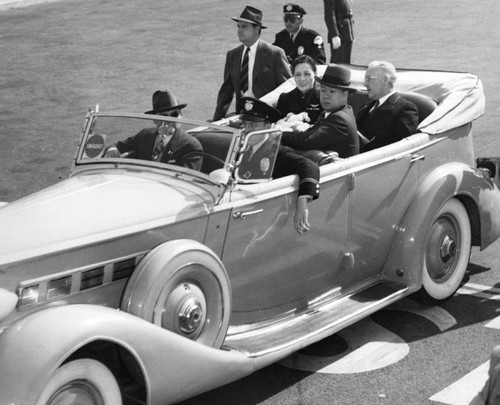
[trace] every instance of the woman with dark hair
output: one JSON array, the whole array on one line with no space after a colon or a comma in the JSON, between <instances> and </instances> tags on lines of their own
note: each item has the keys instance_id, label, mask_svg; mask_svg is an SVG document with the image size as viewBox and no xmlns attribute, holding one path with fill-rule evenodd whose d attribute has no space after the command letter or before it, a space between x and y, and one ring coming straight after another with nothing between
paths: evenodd
<instances>
[{"instance_id":1,"label":"woman with dark hair","mask_svg":"<svg viewBox=\"0 0 500 405\"><path fill-rule=\"evenodd\" d=\"M304 120L310 124L314 124L323 110L319 100L319 94L315 87L316 64L314 60L309 55L301 55L294 60L292 64L292 71L296 88L290 92L281 94L278 100L277 107L285 120L290 113L296 115L302 113L307 113L309 120Z\"/></svg>"}]
</instances>

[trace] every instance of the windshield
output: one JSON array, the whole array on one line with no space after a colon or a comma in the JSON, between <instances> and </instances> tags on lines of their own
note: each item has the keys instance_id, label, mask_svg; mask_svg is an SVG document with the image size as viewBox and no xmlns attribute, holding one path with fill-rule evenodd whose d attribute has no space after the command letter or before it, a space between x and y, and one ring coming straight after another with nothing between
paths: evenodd
<instances>
[{"instance_id":1,"label":"windshield","mask_svg":"<svg viewBox=\"0 0 500 405\"><path fill-rule=\"evenodd\" d=\"M184 168L207 174L214 170L224 168L234 135L237 131L233 128L196 121L141 114L125 115L91 113L87 116L83 135L76 158L76 165L90 163L106 163L120 161L145 165L158 165L170 168Z\"/></svg>"}]
</instances>

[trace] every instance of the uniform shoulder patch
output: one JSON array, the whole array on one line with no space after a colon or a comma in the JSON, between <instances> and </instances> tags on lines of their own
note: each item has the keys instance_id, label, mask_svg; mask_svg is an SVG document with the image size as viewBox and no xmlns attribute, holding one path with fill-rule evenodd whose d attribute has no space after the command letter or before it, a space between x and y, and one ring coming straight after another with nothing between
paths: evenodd
<instances>
[{"instance_id":1,"label":"uniform shoulder patch","mask_svg":"<svg viewBox=\"0 0 500 405\"><path fill-rule=\"evenodd\" d=\"M319 35L317 35L314 40L314 44L318 46L321 46L323 44L323 40L321 36Z\"/></svg>"}]
</instances>

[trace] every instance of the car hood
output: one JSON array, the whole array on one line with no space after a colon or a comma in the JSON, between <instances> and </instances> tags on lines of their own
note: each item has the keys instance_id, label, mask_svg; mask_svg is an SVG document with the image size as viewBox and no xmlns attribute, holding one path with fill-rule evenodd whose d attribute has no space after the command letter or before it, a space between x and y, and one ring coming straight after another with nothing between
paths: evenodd
<instances>
[{"instance_id":1,"label":"car hood","mask_svg":"<svg viewBox=\"0 0 500 405\"><path fill-rule=\"evenodd\" d=\"M107 171L90 171L80 173L53 186L0 208L0 263L6 263L54 251L116 237L208 214L209 206L213 204L215 196L207 187L202 187L193 182L185 181L159 173L148 173L114 169Z\"/></svg>"}]
</instances>

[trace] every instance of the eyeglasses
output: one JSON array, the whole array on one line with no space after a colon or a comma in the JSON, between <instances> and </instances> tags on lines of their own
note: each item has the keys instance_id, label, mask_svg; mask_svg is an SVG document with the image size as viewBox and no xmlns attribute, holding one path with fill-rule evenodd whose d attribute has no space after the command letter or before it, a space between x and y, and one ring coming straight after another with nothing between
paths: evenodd
<instances>
[{"instance_id":1,"label":"eyeglasses","mask_svg":"<svg viewBox=\"0 0 500 405\"><path fill-rule=\"evenodd\" d=\"M286 22L289 21L289 22L294 23L298 21L301 17L295 16L289 16L285 15L283 19L285 23Z\"/></svg>"}]
</instances>

